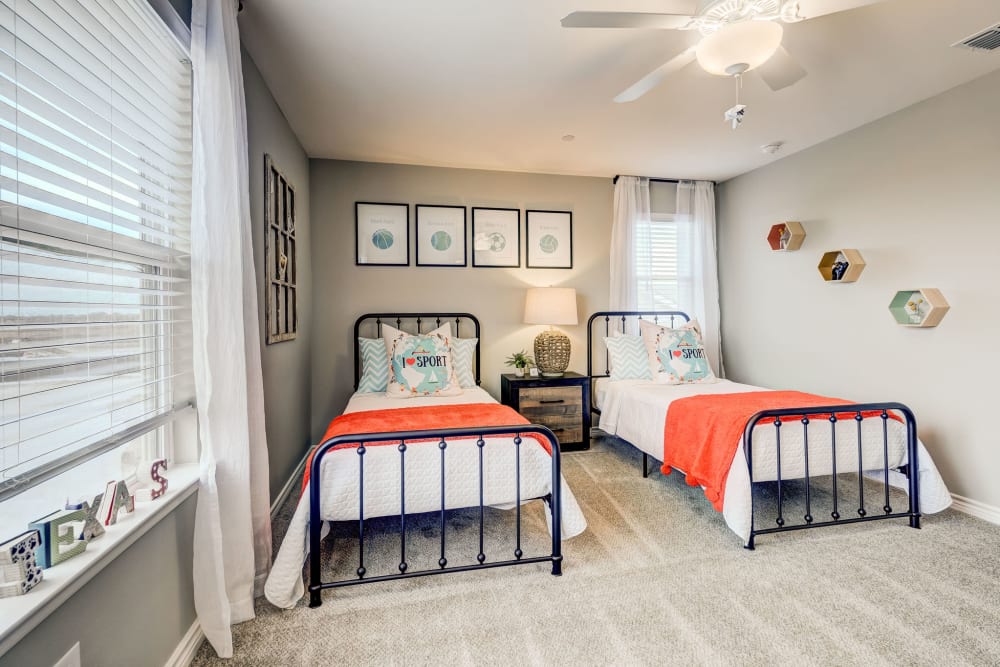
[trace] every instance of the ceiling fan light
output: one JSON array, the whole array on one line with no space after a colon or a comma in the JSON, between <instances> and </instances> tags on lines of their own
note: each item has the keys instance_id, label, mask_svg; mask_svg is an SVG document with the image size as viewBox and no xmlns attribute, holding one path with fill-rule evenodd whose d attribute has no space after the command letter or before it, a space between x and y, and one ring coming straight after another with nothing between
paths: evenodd
<instances>
[{"instance_id":1,"label":"ceiling fan light","mask_svg":"<svg viewBox=\"0 0 1000 667\"><path fill-rule=\"evenodd\" d=\"M696 49L697 60L703 69L710 73L722 76L728 75L726 70L736 64L745 63L750 71L767 61L779 48L784 30L779 23L770 21L755 21L751 20L726 25L714 33L703 38L699 43Z\"/></svg>"}]
</instances>

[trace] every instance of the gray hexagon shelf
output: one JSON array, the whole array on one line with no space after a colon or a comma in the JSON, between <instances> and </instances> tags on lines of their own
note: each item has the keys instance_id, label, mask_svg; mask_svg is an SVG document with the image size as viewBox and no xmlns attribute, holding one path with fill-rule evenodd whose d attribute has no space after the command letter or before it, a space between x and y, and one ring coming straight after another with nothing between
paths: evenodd
<instances>
[{"instance_id":1,"label":"gray hexagon shelf","mask_svg":"<svg viewBox=\"0 0 1000 667\"><path fill-rule=\"evenodd\" d=\"M817 268L825 281L830 282L850 283L858 280L866 265L860 253L854 249L843 249L825 252Z\"/></svg>"},{"instance_id":2,"label":"gray hexagon shelf","mask_svg":"<svg viewBox=\"0 0 1000 667\"><path fill-rule=\"evenodd\" d=\"M799 249L806 235L805 231L800 222L794 221L786 221L772 226L769 231L767 238L770 248L774 251L793 251Z\"/></svg>"},{"instance_id":3,"label":"gray hexagon shelf","mask_svg":"<svg viewBox=\"0 0 1000 667\"><path fill-rule=\"evenodd\" d=\"M950 308L950 306L939 290L934 288L917 289L898 291L888 307L897 323L903 326L918 328L936 327Z\"/></svg>"}]
</instances>

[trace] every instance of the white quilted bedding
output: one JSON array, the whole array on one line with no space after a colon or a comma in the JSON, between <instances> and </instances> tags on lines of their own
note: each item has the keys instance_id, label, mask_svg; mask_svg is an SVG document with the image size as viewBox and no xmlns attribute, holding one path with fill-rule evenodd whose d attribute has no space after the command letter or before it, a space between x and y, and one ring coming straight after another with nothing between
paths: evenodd
<instances>
[{"instance_id":1,"label":"white quilted bedding","mask_svg":"<svg viewBox=\"0 0 1000 667\"><path fill-rule=\"evenodd\" d=\"M723 394L766 390L759 387L724 380L706 384L671 385L639 380L612 381L601 379L596 384L596 403L601 410L600 429L623 439L658 460L663 458L663 433L667 410L672 400L702 394ZM748 467L740 445L733 460L727 480L723 513L728 526L747 543L751 528L751 488ZM939 512L951 505L952 499L932 460L921 442L918 450L921 513ZM775 427L771 424L756 426L753 436L753 477L755 481L777 480L777 471ZM802 424L790 421L781 428L781 471L783 480L804 477L805 462ZM832 474L832 463L829 423L813 423L809 428L809 471L811 477ZM867 419L862 421L862 469L882 471L884 458L881 419ZM848 472L858 469L857 430L855 421L842 421L837 424L837 472ZM889 467L898 466L906 461L905 425L891 418L888 422ZM902 474L892 470L889 483L905 490L908 482Z\"/></svg>"},{"instance_id":2,"label":"white quilted bedding","mask_svg":"<svg viewBox=\"0 0 1000 667\"><path fill-rule=\"evenodd\" d=\"M309 510L308 493L303 493L265 585L265 595L271 603L284 608L293 607L304 592L302 565L308 553L308 532ZM359 456L355 448L330 452L323 459L321 509L324 520L338 521L358 519ZM370 446L365 449L365 518L399 515L400 511L400 474L399 453L394 446ZM406 513L440 510L440 452L436 443L416 443L406 448ZM450 509L479 505L478 450L474 440L450 441L446 453L446 506ZM511 508L516 501L515 448L511 438L487 438L484 450L484 483L485 504L495 507ZM478 387L465 389L461 395L435 398L389 399L382 394L354 394L344 413L383 409L469 403L496 403L488 393ZM521 498L528 499L547 495L551 488L551 461L544 449L533 439L525 438L521 447ZM568 485L562 480L562 535L564 539L580 534L586 527L586 521Z\"/></svg>"}]
</instances>

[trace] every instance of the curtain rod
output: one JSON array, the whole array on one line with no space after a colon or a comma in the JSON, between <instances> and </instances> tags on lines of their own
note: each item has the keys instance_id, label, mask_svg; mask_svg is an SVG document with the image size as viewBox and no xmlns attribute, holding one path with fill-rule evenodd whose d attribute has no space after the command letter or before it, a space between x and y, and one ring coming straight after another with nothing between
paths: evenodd
<instances>
[{"instance_id":1,"label":"curtain rod","mask_svg":"<svg viewBox=\"0 0 1000 667\"><path fill-rule=\"evenodd\" d=\"M680 179L653 178L647 179L652 182L675 183L675 184L680 182ZM616 184L620 176L621 175L616 175L613 179L613 184Z\"/></svg>"}]
</instances>

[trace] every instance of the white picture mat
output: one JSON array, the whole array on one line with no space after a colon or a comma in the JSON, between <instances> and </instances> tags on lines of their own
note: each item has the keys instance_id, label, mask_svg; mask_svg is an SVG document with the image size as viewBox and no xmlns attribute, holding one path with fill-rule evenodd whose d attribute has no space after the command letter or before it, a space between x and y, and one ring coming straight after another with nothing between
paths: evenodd
<instances>
[{"instance_id":1,"label":"white picture mat","mask_svg":"<svg viewBox=\"0 0 1000 667\"><path fill-rule=\"evenodd\" d=\"M357 264L394 264L405 265L409 263L408 216L408 205L390 204L356 203L357 223ZM391 245L386 248L378 247L375 242L376 232L382 232L380 238L391 238Z\"/></svg>"},{"instance_id":2,"label":"white picture mat","mask_svg":"<svg viewBox=\"0 0 1000 667\"><path fill-rule=\"evenodd\" d=\"M531 268L572 268L572 215L568 212L528 211L526 224L528 245L527 252L527 266Z\"/></svg>"},{"instance_id":3,"label":"white picture mat","mask_svg":"<svg viewBox=\"0 0 1000 667\"><path fill-rule=\"evenodd\" d=\"M464 266L466 262L465 250L466 246L465 232L466 212L465 207L450 207L417 205L416 210L417 248L417 265L447 265ZM447 247L442 247L440 238L447 238ZM439 236L436 243L434 235L439 233L447 236Z\"/></svg>"},{"instance_id":4,"label":"white picture mat","mask_svg":"<svg viewBox=\"0 0 1000 667\"><path fill-rule=\"evenodd\" d=\"M520 265L520 210L473 208L473 250L474 266L497 266L516 267Z\"/></svg>"}]
</instances>

